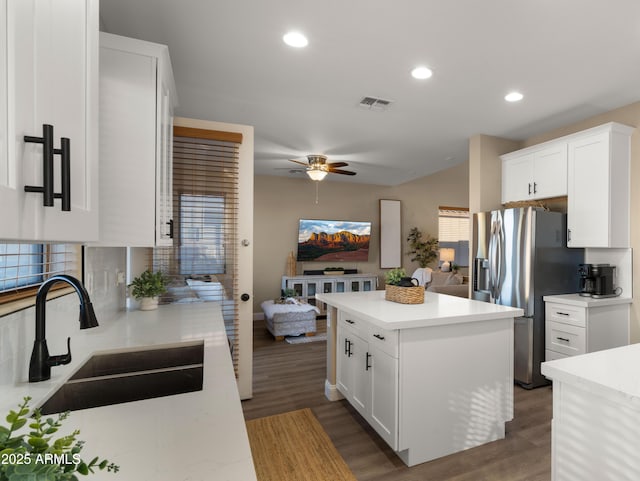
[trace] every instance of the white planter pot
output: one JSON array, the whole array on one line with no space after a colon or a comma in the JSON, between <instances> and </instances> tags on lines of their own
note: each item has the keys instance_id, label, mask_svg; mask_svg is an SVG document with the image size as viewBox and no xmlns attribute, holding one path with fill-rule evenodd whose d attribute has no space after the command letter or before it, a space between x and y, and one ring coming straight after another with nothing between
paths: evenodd
<instances>
[{"instance_id":1,"label":"white planter pot","mask_svg":"<svg viewBox=\"0 0 640 481\"><path fill-rule=\"evenodd\" d=\"M139 309L145 311L150 310L154 310L158 308L158 297L145 297L140 299L140 304Z\"/></svg>"}]
</instances>

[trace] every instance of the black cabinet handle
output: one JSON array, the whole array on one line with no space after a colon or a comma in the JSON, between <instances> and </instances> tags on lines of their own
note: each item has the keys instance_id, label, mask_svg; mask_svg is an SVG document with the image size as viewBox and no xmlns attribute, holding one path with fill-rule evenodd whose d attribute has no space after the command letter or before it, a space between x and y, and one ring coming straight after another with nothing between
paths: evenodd
<instances>
[{"instance_id":1,"label":"black cabinet handle","mask_svg":"<svg viewBox=\"0 0 640 481\"><path fill-rule=\"evenodd\" d=\"M172 218L171 220L165 224L169 225L169 230L168 237L171 239L175 238L174 237L174 222Z\"/></svg>"},{"instance_id":2,"label":"black cabinet handle","mask_svg":"<svg viewBox=\"0 0 640 481\"><path fill-rule=\"evenodd\" d=\"M537 184L535 181L533 184L533 192L534 194L537 193Z\"/></svg>"},{"instance_id":3,"label":"black cabinet handle","mask_svg":"<svg viewBox=\"0 0 640 481\"><path fill-rule=\"evenodd\" d=\"M54 197L62 200L62 211L71 211L71 201L70 197L71 183L70 139L65 137L61 138L61 148L56 150L53 146L53 126L48 124L43 124L43 137L23 136L24 142L31 143L38 143L43 145L43 159L42 163L43 171L43 186L24 186L24 192L43 193L43 206L50 207L54 205ZM55 193L54 191L54 154L61 156L61 193Z\"/></svg>"},{"instance_id":4,"label":"black cabinet handle","mask_svg":"<svg viewBox=\"0 0 640 481\"><path fill-rule=\"evenodd\" d=\"M368 371L371 367L371 365L369 363L369 359L371 358L371 354L368 352L366 352L365 366L365 370Z\"/></svg>"},{"instance_id":5,"label":"black cabinet handle","mask_svg":"<svg viewBox=\"0 0 640 481\"><path fill-rule=\"evenodd\" d=\"M378 334L374 334L373 337L374 337L378 339L383 340L386 338L383 336Z\"/></svg>"},{"instance_id":6,"label":"black cabinet handle","mask_svg":"<svg viewBox=\"0 0 640 481\"><path fill-rule=\"evenodd\" d=\"M528 194L531 195L531 183L529 183L528 186Z\"/></svg>"},{"instance_id":7,"label":"black cabinet handle","mask_svg":"<svg viewBox=\"0 0 640 481\"><path fill-rule=\"evenodd\" d=\"M54 149L54 153L61 155L61 194L54 194L54 197L62 199L62 211L71 211L71 205L70 193L71 189L71 173L70 150L70 138L61 138L61 149Z\"/></svg>"},{"instance_id":8,"label":"black cabinet handle","mask_svg":"<svg viewBox=\"0 0 640 481\"><path fill-rule=\"evenodd\" d=\"M557 341L558 340L566 342L570 342L571 341L567 338L559 337L557 337Z\"/></svg>"},{"instance_id":9,"label":"black cabinet handle","mask_svg":"<svg viewBox=\"0 0 640 481\"><path fill-rule=\"evenodd\" d=\"M571 314L567 313L558 311L556 311L556 314L559 315L565 316L569 316Z\"/></svg>"},{"instance_id":10,"label":"black cabinet handle","mask_svg":"<svg viewBox=\"0 0 640 481\"><path fill-rule=\"evenodd\" d=\"M345 319L345 323L346 322L353 325L354 323L355 325L355 321L349 319Z\"/></svg>"},{"instance_id":11,"label":"black cabinet handle","mask_svg":"<svg viewBox=\"0 0 640 481\"><path fill-rule=\"evenodd\" d=\"M351 341L348 341L348 357L352 357L353 353L351 349L351 348L353 344Z\"/></svg>"},{"instance_id":12,"label":"black cabinet handle","mask_svg":"<svg viewBox=\"0 0 640 481\"><path fill-rule=\"evenodd\" d=\"M53 126L48 124L44 124L42 137L24 136L24 142L31 143L38 143L43 145L43 157L42 161L43 181L43 186L25 186L23 191L28 192L43 193L43 206L50 207L54 205L54 188L53 157L54 153L53 142Z\"/></svg>"},{"instance_id":13,"label":"black cabinet handle","mask_svg":"<svg viewBox=\"0 0 640 481\"><path fill-rule=\"evenodd\" d=\"M349 351L348 344L349 343L348 339L345 338L345 355L348 355Z\"/></svg>"}]
</instances>

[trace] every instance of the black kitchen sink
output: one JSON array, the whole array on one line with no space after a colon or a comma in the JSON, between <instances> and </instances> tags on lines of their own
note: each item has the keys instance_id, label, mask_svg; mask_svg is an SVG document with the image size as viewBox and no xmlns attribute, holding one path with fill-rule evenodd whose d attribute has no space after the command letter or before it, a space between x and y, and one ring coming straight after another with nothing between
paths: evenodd
<instances>
[{"instance_id":1,"label":"black kitchen sink","mask_svg":"<svg viewBox=\"0 0 640 481\"><path fill-rule=\"evenodd\" d=\"M182 345L156 346L147 349L95 354L84 363L69 380L74 380L160 369L165 369L188 365L203 364L204 348L204 342L186 343Z\"/></svg>"},{"instance_id":2,"label":"black kitchen sink","mask_svg":"<svg viewBox=\"0 0 640 481\"><path fill-rule=\"evenodd\" d=\"M203 384L203 372L204 342L198 342L180 346L175 345L134 351L103 353L92 356L74 375L40 406L41 414L47 414L78 410L173 395L202 390Z\"/></svg>"}]
</instances>

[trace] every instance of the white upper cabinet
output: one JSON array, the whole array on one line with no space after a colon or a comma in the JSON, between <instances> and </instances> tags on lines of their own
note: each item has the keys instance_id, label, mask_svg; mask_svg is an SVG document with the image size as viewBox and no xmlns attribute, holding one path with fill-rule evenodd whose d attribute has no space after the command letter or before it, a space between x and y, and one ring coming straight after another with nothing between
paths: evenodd
<instances>
[{"instance_id":1,"label":"white upper cabinet","mask_svg":"<svg viewBox=\"0 0 640 481\"><path fill-rule=\"evenodd\" d=\"M629 210L630 194L630 137L634 128L613 122L581 132L568 142L568 206L567 210L568 240L568 247L608 247L625 248L630 246L630 214Z\"/></svg>"},{"instance_id":2,"label":"white upper cabinet","mask_svg":"<svg viewBox=\"0 0 640 481\"><path fill-rule=\"evenodd\" d=\"M172 151L173 111L176 100L175 88L167 46L100 32L100 190L101 212L100 245L139 246L172 245Z\"/></svg>"},{"instance_id":3,"label":"white upper cabinet","mask_svg":"<svg viewBox=\"0 0 640 481\"><path fill-rule=\"evenodd\" d=\"M567 195L567 147L566 142L554 142L528 148L501 156L502 162L502 202L543 199Z\"/></svg>"},{"instance_id":4,"label":"white upper cabinet","mask_svg":"<svg viewBox=\"0 0 640 481\"><path fill-rule=\"evenodd\" d=\"M98 0L58 0L54 1L22 0L0 0L0 22L6 35L0 36L0 111L5 112L0 121L0 203L3 207L0 216L0 239L36 241L89 241L98 238L98 193L97 189L98 159L98 109Z\"/></svg>"}]
</instances>

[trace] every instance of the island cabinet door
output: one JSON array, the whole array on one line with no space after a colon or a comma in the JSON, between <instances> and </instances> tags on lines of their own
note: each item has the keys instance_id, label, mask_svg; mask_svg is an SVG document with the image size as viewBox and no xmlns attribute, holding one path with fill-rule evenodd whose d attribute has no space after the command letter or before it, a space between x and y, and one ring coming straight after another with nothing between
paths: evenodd
<instances>
[{"instance_id":1,"label":"island cabinet door","mask_svg":"<svg viewBox=\"0 0 640 481\"><path fill-rule=\"evenodd\" d=\"M370 347L370 352L368 357L371 386L370 418L373 427L376 431L389 445L392 449L397 450L398 444L398 359L375 347Z\"/></svg>"},{"instance_id":2,"label":"island cabinet door","mask_svg":"<svg viewBox=\"0 0 640 481\"><path fill-rule=\"evenodd\" d=\"M353 336L353 342L352 346L354 375L353 378L353 384L351 404L366 418L371 402L371 363L368 343L358 336Z\"/></svg>"},{"instance_id":3,"label":"island cabinet door","mask_svg":"<svg viewBox=\"0 0 640 481\"><path fill-rule=\"evenodd\" d=\"M353 383L353 375L354 375L351 344L352 342L350 332L338 327L336 351L336 383L338 389L346 399L350 400Z\"/></svg>"}]
</instances>

